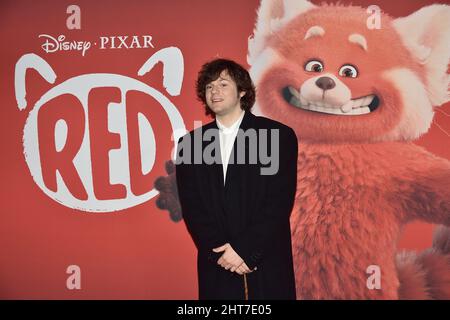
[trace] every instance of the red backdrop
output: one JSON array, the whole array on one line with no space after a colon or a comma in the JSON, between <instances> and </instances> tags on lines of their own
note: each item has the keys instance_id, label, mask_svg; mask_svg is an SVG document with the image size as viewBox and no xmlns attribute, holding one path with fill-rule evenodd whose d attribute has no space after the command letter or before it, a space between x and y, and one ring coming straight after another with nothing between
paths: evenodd
<instances>
[{"instance_id":1,"label":"red backdrop","mask_svg":"<svg viewBox=\"0 0 450 320\"><path fill-rule=\"evenodd\" d=\"M98 1L76 1L81 11L81 30L69 30L65 25L69 15L66 10L72 1L31 1L3 1L0 5L0 36L1 42L0 93L2 102L0 131L2 154L1 158L0 271L0 298L91 299L197 299L196 264L195 249L184 224L171 221L167 212L156 209L155 198L123 210L110 212L88 212L71 208L49 197L34 181L24 155L24 127L33 107L44 94L66 80L83 74L102 73L118 74L139 80L164 94L178 110L188 130L193 128L194 120L209 121L195 97L194 82L198 70L204 62L217 56L231 58L246 66L247 40L252 32L259 0L210 1L206 0ZM170 96L163 86L163 69L161 64L156 65L152 71L141 77L137 75L138 70L152 54L165 47L176 47L181 50L184 60L184 75L180 95ZM164 173L164 161L170 158L171 142L170 118L159 108L153 108L148 115L154 132L157 151L154 166L147 177L136 184L136 188L148 189L148 183ZM17 107L14 76L17 61L26 53L36 53L51 66L57 77L54 84L47 83L36 71L28 70L25 81L27 108L21 110ZM438 111L432 128L418 143L438 155L450 159L449 140L450 118ZM41 47L45 40L39 34L65 35L67 41L90 41L95 44L82 56L80 51L60 51L46 54ZM133 48L99 49L100 36L134 36L151 35L154 48ZM407 227L400 243L401 248L422 249L430 246L432 225L413 224ZM360 1L352 0L352 4L366 6L376 4L393 16L405 16L434 1ZM99 110L89 120L91 140L99 150L117 142L118 136L95 134L94 128L100 128L107 123ZM103 196L112 198L126 191L100 184L108 174L100 154L90 154L97 166L98 190L105 190ZM107 106L108 102L120 100L121 90L117 89L94 89L89 105ZM78 265L81 270L81 290L67 290L66 283L68 276L66 270L69 265ZM83 111L78 102L62 96L53 102L54 114L63 114L69 106L78 104L78 111ZM148 96L127 97L127 103L138 106L146 101L159 105ZM46 148L54 133L50 129L39 137L42 148ZM68 110L67 118L76 119L78 113ZM78 192L74 181L69 181L73 192ZM450 107L446 105L440 109L449 115Z\"/></svg>"}]
</instances>

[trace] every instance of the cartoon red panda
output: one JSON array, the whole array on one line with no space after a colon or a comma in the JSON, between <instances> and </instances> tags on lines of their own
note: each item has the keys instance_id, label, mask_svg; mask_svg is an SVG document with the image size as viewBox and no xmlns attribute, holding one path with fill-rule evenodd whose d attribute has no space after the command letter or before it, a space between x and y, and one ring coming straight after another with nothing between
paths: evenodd
<instances>
[{"instance_id":1,"label":"cartoon red panda","mask_svg":"<svg viewBox=\"0 0 450 320\"><path fill-rule=\"evenodd\" d=\"M433 106L438 106L448 101L449 78L447 71L450 55L450 6L434 5L422 9L405 18L393 19L385 14L381 15L380 28L369 29L367 23L369 16L365 8L337 5L313 5L307 1L262 1L253 38L249 40L249 60L251 74L258 90L256 111L293 127L299 139L298 186L295 209L292 214L292 236L298 299L387 299L408 298L450 298L450 258L449 233L443 232L438 236L435 248L418 256L404 254L396 258L396 244L404 224L416 219L438 224L450 225L450 161L435 156L411 142L429 130L434 114ZM379 267L381 283L376 289L367 284L368 270Z\"/></svg>"},{"instance_id":2,"label":"cartoon red panda","mask_svg":"<svg viewBox=\"0 0 450 320\"><path fill-rule=\"evenodd\" d=\"M368 14L365 8L339 5L314 5L307 1L293 0L262 0L253 36L249 41L248 61L251 66L250 71L257 88L257 104L254 111L289 125L295 130L299 141L297 200L291 218L297 299L450 299L450 232L443 226L435 236L433 248L419 254L409 253L398 254L396 245L404 225L415 219L450 226L450 162L434 155L412 142L429 130L436 107L448 101L449 78L447 71L450 55L450 7L443 5L428 6L404 18L395 19L381 13L380 28L368 28ZM169 177L158 179L155 185L161 192L157 205L170 211L173 219L180 219L180 209L174 189L173 165L168 165ZM379 282L375 287L369 283L369 270L378 270Z\"/></svg>"}]
</instances>

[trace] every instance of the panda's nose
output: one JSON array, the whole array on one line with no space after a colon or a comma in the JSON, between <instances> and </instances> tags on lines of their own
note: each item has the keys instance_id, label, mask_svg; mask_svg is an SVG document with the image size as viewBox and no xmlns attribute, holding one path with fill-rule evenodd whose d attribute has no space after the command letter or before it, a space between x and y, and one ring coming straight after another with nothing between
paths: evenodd
<instances>
[{"instance_id":1,"label":"panda's nose","mask_svg":"<svg viewBox=\"0 0 450 320\"><path fill-rule=\"evenodd\" d=\"M321 89L325 91L325 90L329 90L335 87L336 85L333 79L329 77L323 76L325 77L320 77L320 78L316 80L315 84Z\"/></svg>"}]
</instances>

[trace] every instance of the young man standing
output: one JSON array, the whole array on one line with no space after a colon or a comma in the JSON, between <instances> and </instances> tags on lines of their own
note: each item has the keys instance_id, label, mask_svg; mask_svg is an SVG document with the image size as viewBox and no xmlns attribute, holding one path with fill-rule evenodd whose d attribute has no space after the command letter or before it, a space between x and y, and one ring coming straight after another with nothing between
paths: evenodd
<instances>
[{"instance_id":1,"label":"young man standing","mask_svg":"<svg viewBox=\"0 0 450 320\"><path fill-rule=\"evenodd\" d=\"M216 117L214 121L192 131L180 139L177 152L176 173L178 192L184 220L198 250L199 299L295 299L295 284L293 268L289 217L294 203L297 178L297 139L293 129L273 120L253 115L251 109L255 101L255 89L248 73L243 67L230 60L217 59L203 65L197 80L197 96L205 105L206 113Z\"/></svg>"}]
</instances>

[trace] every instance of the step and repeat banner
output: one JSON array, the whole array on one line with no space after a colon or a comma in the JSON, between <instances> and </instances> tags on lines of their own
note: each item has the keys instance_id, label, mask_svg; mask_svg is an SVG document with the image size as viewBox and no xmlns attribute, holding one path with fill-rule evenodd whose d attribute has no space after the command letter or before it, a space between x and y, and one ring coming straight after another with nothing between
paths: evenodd
<instances>
[{"instance_id":1,"label":"step and repeat banner","mask_svg":"<svg viewBox=\"0 0 450 320\"><path fill-rule=\"evenodd\" d=\"M230 58L251 69L260 97L254 112L286 123L296 130L302 152L302 133L312 134L295 120L305 112L321 112L320 106L314 110L283 113L280 106L261 103L280 92L271 92L271 82L283 69L271 68L277 59L290 59L289 64L304 68L303 50L296 55L286 54L310 38L325 37L328 27L347 30L356 52L343 52L338 41L330 41L325 56L346 54L352 67L351 58L366 54L365 65L355 66L363 74L365 69L375 73L394 68L408 68L414 71L394 74L393 95L400 106L396 112L406 119L400 134L385 132L386 139L397 142L409 140L441 159L450 159L450 107L445 100L446 90L437 88L448 80L446 74L449 54L448 13L436 8L421 14L420 9L432 5L434 1L352 1L353 5L361 6L367 14L367 30L383 30L383 23L418 12L414 32L409 36L361 36L345 19L346 11L336 10L339 23L331 24L328 16L331 7L320 7L320 2L239 0L225 1L192 0L110 1L5 1L0 2L0 72L1 122L0 293L1 299L197 299L196 250L183 222L173 184L174 176L170 163L176 142L185 132L210 121L195 94L195 79L202 64L217 57ZM409 219L398 239L389 239L398 249L419 252L432 246L433 230L441 221L425 217L422 219ZM391 100L382 98L387 83L378 84L361 77L364 81L354 87L345 83L356 92L377 95L380 110ZM323 24L304 33L295 18L303 13L308 20L308 11L313 5L323 11ZM307 196L299 178L298 198L305 203L320 196L320 187ZM428 111L416 111L406 105L419 101L430 107ZM301 223L302 203L293 210L293 224ZM394 59L396 47L411 53L402 60ZM384 206L374 204L373 213L383 219ZM350 75L353 69L329 71L337 76ZM386 231L367 228L375 233L367 237L381 237ZM430 198L449 195L437 188ZM320 51L307 53L321 63ZM417 117L428 117L429 123L414 122ZM380 195L387 202L397 200L389 195ZM398 22L399 33L408 25ZM155 182L160 177L162 187L155 188ZM368 133L375 123L367 121ZM409 84L412 73L418 80ZM341 6L350 5L350 1L340 1ZM385 165L382 158L371 161ZM440 175L449 176L444 166ZM426 99L416 92L427 92ZM297 278L297 287L302 286L302 280ZM369 267L366 278L373 275ZM415 59L422 59L416 68ZM355 101L363 96L354 94ZM365 228L356 224L350 228ZM341 115L327 115L332 119ZM343 242L343 246L356 244Z\"/></svg>"}]
</instances>

